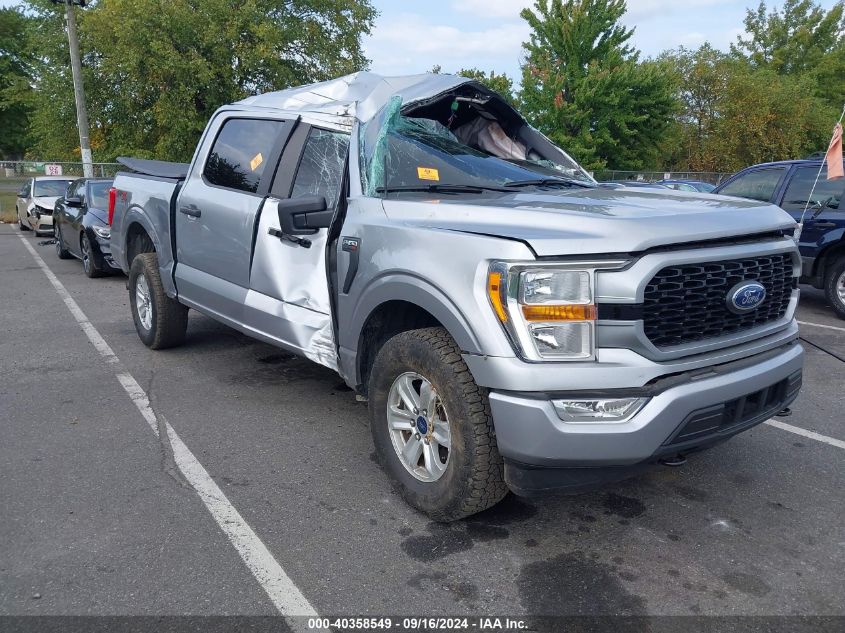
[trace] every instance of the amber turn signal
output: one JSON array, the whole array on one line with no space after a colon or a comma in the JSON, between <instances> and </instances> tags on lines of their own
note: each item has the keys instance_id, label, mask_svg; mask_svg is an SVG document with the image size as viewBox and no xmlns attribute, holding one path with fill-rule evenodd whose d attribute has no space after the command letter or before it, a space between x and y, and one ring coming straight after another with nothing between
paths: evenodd
<instances>
[{"instance_id":1,"label":"amber turn signal","mask_svg":"<svg viewBox=\"0 0 845 633\"><path fill-rule=\"evenodd\" d=\"M536 322L561 321L577 321L596 320L597 316L596 305L588 304L590 305L522 305L523 314L527 321Z\"/></svg>"},{"instance_id":2,"label":"amber turn signal","mask_svg":"<svg viewBox=\"0 0 845 633\"><path fill-rule=\"evenodd\" d=\"M502 274L498 272L490 272L488 275L488 294L492 305L498 317L504 324L508 319L507 312L501 298L501 290Z\"/></svg>"}]
</instances>

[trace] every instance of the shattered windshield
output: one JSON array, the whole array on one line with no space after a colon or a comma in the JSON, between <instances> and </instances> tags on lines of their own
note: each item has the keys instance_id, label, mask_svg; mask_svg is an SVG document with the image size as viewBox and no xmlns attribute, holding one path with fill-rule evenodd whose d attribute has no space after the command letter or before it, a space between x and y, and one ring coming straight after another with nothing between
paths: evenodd
<instances>
[{"instance_id":1,"label":"shattered windshield","mask_svg":"<svg viewBox=\"0 0 845 633\"><path fill-rule=\"evenodd\" d=\"M374 196L403 191L462 192L507 191L520 186L580 185L592 186L593 182L575 162L547 160L526 149L524 145L507 137L497 123L480 119L454 130L435 120L402 116L399 111L401 105L397 97L376 117L361 129L361 141L363 183L366 195Z\"/></svg>"}]
</instances>

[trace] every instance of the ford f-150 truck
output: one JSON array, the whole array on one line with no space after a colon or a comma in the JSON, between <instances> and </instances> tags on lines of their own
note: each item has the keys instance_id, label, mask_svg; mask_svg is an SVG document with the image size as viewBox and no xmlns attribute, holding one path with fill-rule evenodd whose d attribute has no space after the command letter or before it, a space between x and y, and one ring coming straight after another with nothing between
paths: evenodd
<instances>
[{"instance_id":1,"label":"ford f-150 truck","mask_svg":"<svg viewBox=\"0 0 845 633\"><path fill-rule=\"evenodd\" d=\"M111 198L113 256L127 274L131 311L140 340L155 350L184 341L191 308L256 338L332 368L369 403L371 432L380 460L407 501L436 520L456 520L494 505L511 489L518 494L582 490L625 477L658 462L677 464L687 455L750 428L787 407L800 389L803 354L794 317L800 268L792 218L774 205L735 198L664 190L599 188L588 174L498 95L470 79L445 75L387 77L362 72L327 82L251 97L218 110L208 124L190 165L121 159L133 171L117 174Z\"/></svg>"}]
</instances>

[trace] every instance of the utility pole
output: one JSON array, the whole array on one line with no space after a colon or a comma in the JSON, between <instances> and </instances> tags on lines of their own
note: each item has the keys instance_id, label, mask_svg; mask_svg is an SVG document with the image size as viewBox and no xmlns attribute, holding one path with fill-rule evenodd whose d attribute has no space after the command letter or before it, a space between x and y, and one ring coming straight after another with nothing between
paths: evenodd
<instances>
[{"instance_id":1,"label":"utility pole","mask_svg":"<svg viewBox=\"0 0 845 633\"><path fill-rule=\"evenodd\" d=\"M60 3L65 5L67 27L77 118L80 141L81 154L83 165L83 175L87 178L94 177L92 155L89 138L89 125L84 92L77 30L74 9L74 5L85 6L87 0L53 0L54 3Z\"/></svg>"}]
</instances>

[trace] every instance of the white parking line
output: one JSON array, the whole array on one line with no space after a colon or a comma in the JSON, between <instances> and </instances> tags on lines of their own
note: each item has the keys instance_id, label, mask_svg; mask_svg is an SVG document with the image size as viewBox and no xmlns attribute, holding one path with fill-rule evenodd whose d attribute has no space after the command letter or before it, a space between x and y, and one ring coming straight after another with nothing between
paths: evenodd
<instances>
[{"instance_id":1,"label":"white parking line","mask_svg":"<svg viewBox=\"0 0 845 633\"><path fill-rule=\"evenodd\" d=\"M826 329L837 330L835 331L845 332L845 327L840 327L823 324L814 323L810 322L798 321L799 324L809 326Z\"/></svg>"},{"instance_id":2,"label":"white parking line","mask_svg":"<svg viewBox=\"0 0 845 633\"><path fill-rule=\"evenodd\" d=\"M223 493L202 465L191 452L167 421L161 421L169 439L177 467L199 496L203 503L280 613L286 616L317 616L316 611L281 567L272 554ZM148 396L141 386L123 366L119 359L52 271L23 235L19 238L46 276L90 341L106 362L115 366L115 376L154 432L158 436L160 423L150 405ZM288 620L292 630L302 631L309 630L303 620Z\"/></svg>"},{"instance_id":3,"label":"white parking line","mask_svg":"<svg viewBox=\"0 0 845 633\"><path fill-rule=\"evenodd\" d=\"M840 448L845 449L845 441L840 440L811 431L798 427L773 419L769 419L764 422L765 424L811 439L831 445Z\"/></svg>"}]
</instances>

